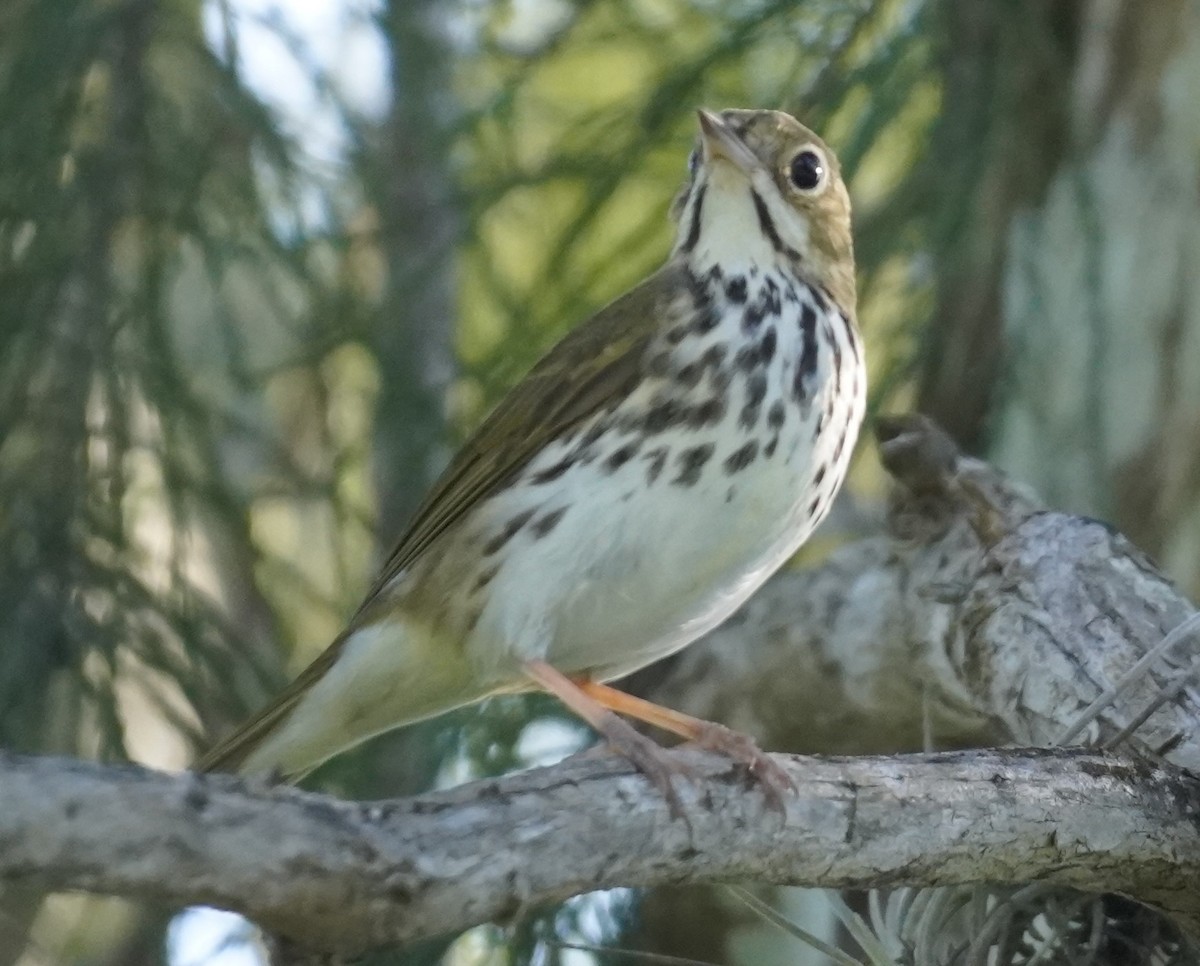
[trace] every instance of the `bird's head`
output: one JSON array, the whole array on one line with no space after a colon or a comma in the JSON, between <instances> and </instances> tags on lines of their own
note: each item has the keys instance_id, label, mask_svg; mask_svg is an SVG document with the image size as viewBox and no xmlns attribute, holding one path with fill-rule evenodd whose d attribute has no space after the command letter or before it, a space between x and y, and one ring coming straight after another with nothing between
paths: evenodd
<instances>
[{"instance_id":1,"label":"bird's head","mask_svg":"<svg viewBox=\"0 0 1200 966\"><path fill-rule=\"evenodd\" d=\"M689 179L672 207L679 227L673 255L687 260L700 275L714 265L729 269L785 267L806 281L824 287L846 314L853 315L855 308L855 286L849 198L836 157L821 138L784 112L761 110L727 110L717 113L699 110L700 135L689 161Z\"/></svg>"}]
</instances>

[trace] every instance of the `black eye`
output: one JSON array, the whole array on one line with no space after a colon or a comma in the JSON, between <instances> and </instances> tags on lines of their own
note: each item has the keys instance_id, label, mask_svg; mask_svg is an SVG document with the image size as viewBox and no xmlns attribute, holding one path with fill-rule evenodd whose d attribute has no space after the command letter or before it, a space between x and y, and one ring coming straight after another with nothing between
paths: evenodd
<instances>
[{"instance_id":1,"label":"black eye","mask_svg":"<svg viewBox=\"0 0 1200 966\"><path fill-rule=\"evenodd\" d=\"M814 150L804 150L795 156L790 164L789 176L792 183L798 190L809 191L815 189L821 182L825 171L824 164L821 158Z\"/></svg>"}]
</instances>

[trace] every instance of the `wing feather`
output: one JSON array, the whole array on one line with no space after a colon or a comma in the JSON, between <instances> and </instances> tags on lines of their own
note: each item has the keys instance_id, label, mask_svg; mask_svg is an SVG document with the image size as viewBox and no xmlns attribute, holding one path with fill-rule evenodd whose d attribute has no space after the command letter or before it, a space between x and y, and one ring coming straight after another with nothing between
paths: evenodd
<instances>
[{"instance_id":1,"label":"wing feather","mask_svg":"<svg viewBox=\"0 0 1200 966\"><path fill-rule=\"evenodd\" d=\"M474 506L518 472L548 442L629 394L642 376L648 346L682 303L680 297L686 290L686 278L681 266L671 263L566 335L494 409L455 457L428 494L388 558L348 628L270 704L200 760L196 770L207 771L235 767L279 724L336 660L351 631L369 622L383 589L427 550Z\"/></svg>"}]
</instances>

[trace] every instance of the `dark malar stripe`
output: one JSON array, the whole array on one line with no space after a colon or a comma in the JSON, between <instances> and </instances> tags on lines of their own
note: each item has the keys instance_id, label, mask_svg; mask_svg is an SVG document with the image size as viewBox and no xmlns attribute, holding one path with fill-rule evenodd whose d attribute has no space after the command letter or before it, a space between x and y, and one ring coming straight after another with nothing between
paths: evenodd
<instances>
[{"instance_id":1,"label":"dark malar stripe","mask_svg":"<svg viewBox=\"0 0 1200 966\"><path fill-rule=\"evenodd\" d=\"M701 231L701 218L706 188L706 184L701 184L696 190L695 200L692 208L692 212L688 235L682 247L682 252L690 253L698 243Z\"/></svg>"},{"instance_id":2,"label":"dark malar stripe","mask_svg":"<svg viewBox=\"0 0 1200 966\"><path fill-rule=\"evenodd\" d=\"M764 200L758 192L752 188L750 192L761 230L776 251L795 261L800 261L799 253L782 242Z\"/></svg>"},{"instance_id":3,"label":"dark malar stripe","mask_svg":"<svg viewBox=\"0 0 1200 966\"><path fill-rule=\"evenodd\" d=\"M763 199L756 190L751 189L751 194L761 230L768 239L776 251L780 251L783 245L773 221Z\"/></svg>"}]
</instances>

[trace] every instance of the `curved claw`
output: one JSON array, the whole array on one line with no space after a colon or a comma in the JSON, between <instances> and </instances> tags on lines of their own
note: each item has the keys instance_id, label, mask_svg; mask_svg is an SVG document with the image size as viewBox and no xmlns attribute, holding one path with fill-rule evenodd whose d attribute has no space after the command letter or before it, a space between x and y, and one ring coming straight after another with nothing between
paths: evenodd
<instances>
[{"instance_id":1,"label":"curved claw","mask_svg":"<svg viewBox=\"0 0 1200 966\"><path fill-rule=\"evenodd\" d=\"M686 814L674 782L677 777L688 778L693 770L651 739L643 735L622 719L612 715L599 730L611 747L631 762L662 794L666 800L672 818L681 819L691 828L691 824Z\"/></svg>"},{"instance_id":2,"label":"curved claw","mask_svg":"<svg viewBox=\"0 0 1200 966\"><path fill-rule=\"evenodd\" d=\"M786 814L787 796L797 794L798 788L790 774L756 744L751 737L714 722L703 722L692 740L699 747L722 754L747 769L749 775L760 784L770 808L782 816Z\"/></svg>"}]
</instances>

